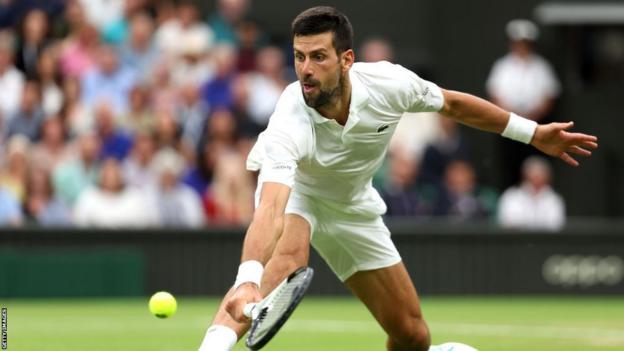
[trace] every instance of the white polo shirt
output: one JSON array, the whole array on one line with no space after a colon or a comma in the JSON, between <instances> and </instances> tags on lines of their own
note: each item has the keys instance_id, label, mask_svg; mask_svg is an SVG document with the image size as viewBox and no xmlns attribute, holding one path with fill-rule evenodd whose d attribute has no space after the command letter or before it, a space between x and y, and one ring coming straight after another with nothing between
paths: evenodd
<instances>
[{"instance_id":1,"label":"white polo shirt","mask_svg":"<svg viewBox=\"0 0 624 351\"><path fill-rule=\"evenodd\" d=\"M439 111L443 105L442 91L437 85L422 79L402 66L383 61L375 63L355 63L349 72L352 89L351 103L348 118L344 127L334 120L325 118L312 108L306 105L299 82L292 83L283 92L271 117L267 129L261 133L247 160L247 170L261 170L260 181L283 183L295 191L320 200L343 212L359 214L384 214L386 207L378 193L372 186L372 177L383 162L392 134L404 112Z\"/></svg>"}]
</instances>

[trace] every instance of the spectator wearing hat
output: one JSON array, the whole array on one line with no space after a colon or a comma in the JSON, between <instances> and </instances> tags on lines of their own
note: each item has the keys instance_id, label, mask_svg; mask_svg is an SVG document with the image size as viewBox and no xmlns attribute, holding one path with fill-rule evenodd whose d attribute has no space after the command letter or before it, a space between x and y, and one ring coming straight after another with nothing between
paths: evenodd
<instances>
[{"instance_id":1,"label":"spectator wearing hat","mask_svg":"<svg viewBox=\"0 0 624 351\"><path fill-rule=\"evenodd\" d=\"M506 29L507 35L510 41L508 54L496 61L487 80L486 87L491 101L505 109L512 111L540 123L544 123L553 107L555 99L560 94L560 84L550 64L542 57L535 52L534 45L539 36L539 31L536 25L530 21L523 19L515 19L508 23ZM532 148L527 148L508 140L502 140L502 164L507 173L503 175L505 187L518 182L519 169L523 160L535 152Z\"/></svg>"}]
</instances>

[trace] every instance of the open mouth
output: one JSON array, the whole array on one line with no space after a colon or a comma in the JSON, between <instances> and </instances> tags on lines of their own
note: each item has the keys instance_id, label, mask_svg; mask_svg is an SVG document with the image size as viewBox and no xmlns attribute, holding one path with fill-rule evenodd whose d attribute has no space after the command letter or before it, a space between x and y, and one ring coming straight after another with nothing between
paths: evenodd
<instances>
[{"instance_id":1,"label":"open mouth","mask_svg":"<svg viewBox=\"0 0 624 351\"><path fill-rule=\"evenodd\" d=\"M302 85L304 93L309 93L316 89L316 85L315 84L303 83Z\"/></svg>"}]
</instances>

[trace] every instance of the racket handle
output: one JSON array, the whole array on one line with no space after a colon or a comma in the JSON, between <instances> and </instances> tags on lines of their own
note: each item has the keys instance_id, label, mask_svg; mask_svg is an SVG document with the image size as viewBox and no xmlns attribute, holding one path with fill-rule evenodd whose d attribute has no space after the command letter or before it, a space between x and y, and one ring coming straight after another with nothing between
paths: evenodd
<instances>
[{"instance_id":1,"label":"racket handle","mask_svg":"<svg viewBox=\"0 0 624 351\"><path fill-rule=\"evenodd\" d=\"M257 303L249 303L244 306L243 313L246 317L251 318L252 318L252 314L254 310L257 305Z\"/></svg>"}]
</instances>

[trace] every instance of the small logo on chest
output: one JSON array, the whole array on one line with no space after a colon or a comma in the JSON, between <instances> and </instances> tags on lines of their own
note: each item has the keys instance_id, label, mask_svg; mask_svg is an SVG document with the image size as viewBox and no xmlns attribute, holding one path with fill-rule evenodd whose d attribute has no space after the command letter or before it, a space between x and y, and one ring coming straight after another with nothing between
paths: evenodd
<instances>
[{"instance_id":1,"label":"small logo on chest","mask_svg":"<svg viewBox=\"0 0 624 351\"><path fill-rule=\"evenodd\" d=\"M377 133L380 133L387 129L389 126L388 124L384 124L380 126L377 129Z\"/></svg>"}]
</instances>

